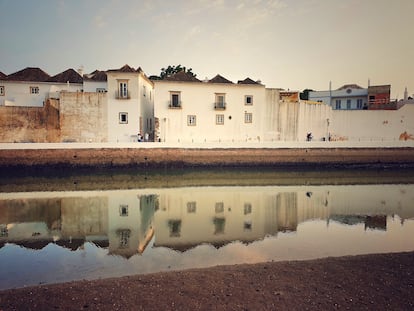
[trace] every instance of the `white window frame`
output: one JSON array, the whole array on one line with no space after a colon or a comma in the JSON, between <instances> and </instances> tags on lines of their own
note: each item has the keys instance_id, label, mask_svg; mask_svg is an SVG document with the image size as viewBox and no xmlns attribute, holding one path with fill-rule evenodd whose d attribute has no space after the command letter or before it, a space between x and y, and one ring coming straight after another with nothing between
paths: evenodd
<instances>
[{"instance_id":1,"label":"white window frame","mask_svg":"<svg viewBox=\"0 0 414 311\"><path fill-rule=\"evenodd\" d=\"M187 115L187 125L190 126L196 126L196 115Z\"/></svg>"},{"instance_id":2,"label":"white window frame","mask_svg":"<svg viewBox=\"0 0 414 311\"><path fill-rule=\"evenodd\" d=\"M245 105L253 105L253 95L245 95Z\"/></svg>"},{"instance_id":3,"label":"white window frame","mask_svg":"<svg viewBox=\"0 0 414 311\"><path fill-rule=\"evenodd\" d=\"M38 86L30 86L30 89L29 87L30 94L36 95L39 94L40 90Z\"/></svg>"},{"instance_id":4,"label":"white window frame","mask_svg":"<svg viewBox=\"0 0 414 311\"><path fill-rule=\"evenodd\" d=\"M245 112L245 116L244 119L245 123L252 123L252 119L253 115L252 113Z\"/></svg>"},{"instance_id":5,"label":"white window frame","mask_svg":"<svg viewBox=\"0 0 414 311\"><path fill-rule=\"evenodd\" d=\"M0 96L5 96L5 86L1 85L0 86Z\"/></svg>"},{"instance_id":6,"label":"white window frame","mask_svg":"<svg viewBox=\"0 0 414 311\"><path fill-rule=\"evenodd\" d=\"M216 114L216 125L224 125L224 114Z\"/></svg>"},{"instance_id":7,"label":"white window frame","mask_svg":"<svg viewBox=\"0 0 414 311\"><path fill-rule=\"evenodd\" d=\"M357 109L362 109L363 107L363 99L357 99Z\"/></svg>"},{"instance_id":8,"label":"white window frame","mask_svg":"<svg viewBox=\"0 0 414 311\"><path fill-rule=\"evenodd\" d=\"M348 99L346 103L347 104L347 108L348 110L352 108L352 100L350 99Z\"/></svg>"},{"instance_id":9,"label":"white window frame","mask_svg":"<svg viewBox=\"0 0 414 311\"><path fill-rule=\"evenodd\" d=\"M118 80L118 98L121 99L128 99L129 97L129 91L128 84L128 80Z\"/></svg>"},{"instance_id":10,"label":"white window frame","mask_svg":"<svg viewBox=\"0 0 414 311\"><path fill-rule=\"evenodd\" d=\"M119 112L119 123L122 124L128 124L128 113L126 112ZM125 117L125 120L123 120L124 118L122 117Z\"/></svg>"}]
</instances>

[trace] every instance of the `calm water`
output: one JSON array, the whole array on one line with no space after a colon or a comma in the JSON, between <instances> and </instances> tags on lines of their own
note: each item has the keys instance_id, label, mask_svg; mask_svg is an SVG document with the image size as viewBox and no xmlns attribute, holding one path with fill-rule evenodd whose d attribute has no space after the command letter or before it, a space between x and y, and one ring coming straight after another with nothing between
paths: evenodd
<instances>
[{"instance_id":1,"label":"calm water","mask_svg":"<svg viewBox=\"0 0 414 311\"><path fill-rule=\"evenodd\" d=\"M156 173L127 175L123 174L70 176L55 178L47 177L31 178L0 179L0 289L81 279L91 279L220 265L285 260L298 260L337 256L414 250L414 185L412 172L324 172L266 172L254 171L244 172L226 172Z\"/></svg>"}]
</instances>

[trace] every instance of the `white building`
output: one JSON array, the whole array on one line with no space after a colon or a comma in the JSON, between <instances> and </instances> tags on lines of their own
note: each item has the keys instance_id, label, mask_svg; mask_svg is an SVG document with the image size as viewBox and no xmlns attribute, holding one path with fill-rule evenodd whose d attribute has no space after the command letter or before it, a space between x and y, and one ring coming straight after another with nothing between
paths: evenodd
<instances>
[{"instance_id":1,"label":"white building","mask_svg":"<svg viewBox=\"0 0 414 311\"><path fill-rule=\"evenodd\" d=\"M89 92L106 93L108 89L107 76L106 72L104 71L95 70L95 71L89 74L87 74L83 75L83 91L85 92Z\"/></svg>"},{"instance_id":2,"label":"white building","mask_svg":"<svg viewBox=\"0 0 414 311\"><path fill-rule=\"evenodd\" d=\"M311 101L322 102L332 107L332 109L339 110L355 110L368 109L368 89L359 86L355 84L348 84L350 85L345 85L336 90L320 91L313 91L309 92L309 100Z\"/></svg>"},{"instance_id":3,"label":"white building","mask_svg":"<svg viewBox=\"0 0 414 311\"><path fill-rule=\"evenodd\" d=\"M184 70L162 80L154 80L156 93L154 115L159 122L155 139L164 142L209 142L232 141L260 141L264 139L265 133L266 103L265 86L248 78L236 84L218 75L213 79L202 82Z\"/></svg>"},{"instance_id":4,"label":"white building","mask_svg":"<svg viewBox=\"0 0 414 311\"><path fill-rule=\"evenodd\" d=\"M153 114L154 116L154 105L153 82L149 80L140 68L135 69L125 64L121 69L107 70L107 79L108 91L107 95L108 105L108 142L125 142L136 141L138 134L151 140L153 139L154 123Z\"/></svg>"},{"instance_id":5,"label":"white building","mask_svg":"<svg viewBox=\"0 0 414 311\"><path fill-rule=\"evenodd\" d=\"M52 77L39 68L28 67L24 69L7 76L0 77L0 105L7 106L38 107L42 107L46 99L50 97L57 97L60 91L68 91L72 92L81 91L83 86L82 78L77 72L72 69L69 69Z\"/></svg>"}]
</instances>

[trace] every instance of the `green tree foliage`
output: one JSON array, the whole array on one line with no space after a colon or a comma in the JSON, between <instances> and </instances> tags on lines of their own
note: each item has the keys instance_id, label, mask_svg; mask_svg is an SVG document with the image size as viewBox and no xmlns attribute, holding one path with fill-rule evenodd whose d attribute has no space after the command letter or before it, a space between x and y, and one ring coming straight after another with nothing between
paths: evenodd
<instances>
[{"instance_id":1,"label":"green tree foliage","mask_svg":"<svg viewBox=\"0 0 414 311\"><path fill-rule=\"evenodd\" d=\"M311 89L304 89L300 94L300 99L303 100L309 100L309 92L315 91Z\"/></svg>"},{"instance_id":2,"label":"green tree foliage","mask_svg":"<svg viewBox=\"0 0 414 311\"><path fill-rule=\"evenodd\" d=\"M181 71L183 71L193 76L194 78L197 75L192 72L192 68L188 68L184 67L180 64L179 65L174 66L176 65L171 66L170 64L167 68L161 68L161 72L159 77L157 77L161 80L172 75Z\"/></svg>"}]
</instances>

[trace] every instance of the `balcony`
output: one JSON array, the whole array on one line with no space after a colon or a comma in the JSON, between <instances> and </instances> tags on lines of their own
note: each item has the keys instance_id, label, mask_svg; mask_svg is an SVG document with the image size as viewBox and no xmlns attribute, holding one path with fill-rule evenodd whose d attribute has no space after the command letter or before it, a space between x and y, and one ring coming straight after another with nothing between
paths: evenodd
<instances>
[{"instance_id":1,"label":"balcony","mask_svg":"<svg viewBox=\"0 0 414 311\"><path fill-rule=\"evenodd\" d=\"M118 99L123 100L132 98L130 96L130 92L128 91L116 91L115 94L115 98Z\"/></svg>"},{"instance_id":2,"label":"balcony","mask_svg":"<svg viewBox=\"0 0 414 311\"><path fill-rule=\"evenodd\" d=\"M214 109L217 110L225 110L226 108L226 103L224 102L218 102L214 103Z\"/></svg>"},{"instance_id":3,"label":"balcony","mask_svg":"<svg viewBox=\"0 0 414 311\"><path fill-rule=\"evenodd\" d=\"M168 104L168 108L173 109L181 109L182 107L182 102L180 101L169 101Z\"/></svg>"}]
</instances>

